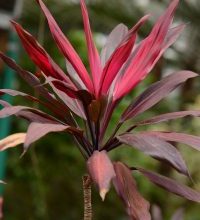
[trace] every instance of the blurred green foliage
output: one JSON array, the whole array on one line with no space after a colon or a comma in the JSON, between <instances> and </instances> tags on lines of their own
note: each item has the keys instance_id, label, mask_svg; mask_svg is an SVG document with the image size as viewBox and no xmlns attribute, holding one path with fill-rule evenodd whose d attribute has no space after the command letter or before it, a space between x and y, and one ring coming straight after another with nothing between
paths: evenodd
<instances>
[{"instance_id":1,"label":"blurred green foliage","mask_svg":"<svg viewBox=\"0 0 200 220\"><path fill-rule=\"evenodd\" d=\"M24 157L19 159L22 149L9 149L9 158L7 166L7 184L5 190L5 199L4 214L6 220L61 220L68 219L72 220L81 219L83 215L82 196L82 176L86 171L85 163L69 136L52 134L36 143ZM184 44L183 48L178 45L173 47L169 52L158 64L150 76L133 91L131 95L125 98L113 116L113 122L109 127L108 134L112 131L124 107L151 83L160 79L167 70L183 69L187 68L200 73L199 53L200 47L199 41L200 29L197 19L200 15L200 9L192 6L188 9L188 0L180 3L176 19L187 22L191 21L180 40ZM148 1L143 5L136 3L140 1L120 0L90 0L89 5L89 10L91 17L91 21L99 49L102 43L98 39L108 33L117 23L122 22L131 27L145 12L156 10L156 16L166 5L166 1ZM136 165L159 171L165 175L171 176L200 191L200 155L186 146L179 146L190 169L194 183L174 172L168 167L163 165L139 152L128 147L122 147L111 154L113 160L120 160L132 166ZM76 1L47 0L47 4L65 33L69 38L87 66L87 55L79 5ZM143 177L134 172L140 192L153 204L157 204L161 207L166 220L178 207L184 207L186 220L200 220L200 206L171 194L151 184ZM191 81L142 116L144 118L161 113L185 109L200 109L199 81L195 81ZM122 205L113 189L107 196L106 201L102 203L94 186L93 193L94 220L110 219L123 220L127 219ZM172 130L199 135L200 119L192 118L141 128L147 130ZM40 11L34 0L24 1L23 14L20 23L37 38L38 29L40 22ZM43 45L60 66L65 70L65 62L52 40L46 24ZM22 48L20 63L25 69L35 72L35 68ZM27 125L25 121L13 118L12 125L12 133L26 130ZM33 93L28 86L18 78L15 89ZM152 25L154 18L140 31L140 37L146 36ZM14 104L28 104L21 98L15 98ZM129 121L126 126L133 122Z\"/></svg>"}]
</instances>

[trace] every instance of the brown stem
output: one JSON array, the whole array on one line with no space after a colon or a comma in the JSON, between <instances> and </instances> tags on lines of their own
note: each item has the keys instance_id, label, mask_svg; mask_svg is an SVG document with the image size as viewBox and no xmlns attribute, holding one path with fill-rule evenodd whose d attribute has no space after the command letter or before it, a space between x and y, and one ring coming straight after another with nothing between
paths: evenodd
<instances>
[{"instance_id":1,"label":"brown stem","mask_svg":"<svg viewBox=\"0 0 200 220\"><path fill-rule=\"evenodd\" d=\"M91 185L92 181L90 176L89 175L85 175L82 177L83 183L83 187L84 203L84 220L92 220L92 210L91 193Z\"/></svg>"}]
</instances>

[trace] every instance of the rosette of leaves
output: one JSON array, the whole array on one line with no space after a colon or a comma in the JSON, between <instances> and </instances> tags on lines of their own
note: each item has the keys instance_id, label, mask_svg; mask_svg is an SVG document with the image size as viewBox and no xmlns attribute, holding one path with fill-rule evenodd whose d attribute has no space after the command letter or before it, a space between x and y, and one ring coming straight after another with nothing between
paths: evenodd
<instances>
[{"instance_id":1,"label":"rosette of leaves","mask_svg":"<svg viewBox=\"0 0 200 220\"><path fill-rule=\"evenodd\" d=\"M135 99L124 111L112 135L105 142L105 134L113 112L117 107L121 100L143 80L153 68L166 49L176 40L184 28L184 24L171 27L175 11L178 5L179 0L173 0L167 9L155 24L148 36L140 42L136 44L137 33L140 28L148 19L149 15L145 16L129 30L124 24L120 24L111 32L100 56L93 41L88 14L84 0L80 1L90 68L90 72L88 72L75 50L61 30L42 0L36 0L46 18L52 35L60 51L66 60L67 71L65 72L57 65L45 50L30 33L26 31L16 22L12 22L27 53L40 71L39 75L33 74L17 65L13 60L0 52L0 57L7 65L13 69L32 87L36 90L40 98L14 90L0 89L0 95L7 94L14 96L21 96L47 108L49 113L33 108L25 106L12 106L1 99L0 104L4 107L0 112L0 118L13 115L28 120L30 124L26 134L16 134L1 141L0 149L4 150L23 142L25 152L31 144L50 132L65 132L73 136L76 145L86 160L89 173L93 181L98 185L103 201L112 181L118 195L123 201L130 219L137 220L146 220L151 219L149 211L149 203L139 194L132 172L139 172L155 184L173 193L193 201L200 202L200 193L169 178L139 167L130 167L120 162L111 162L107 153L124 144L128 145L162 162L166 163L180 173L189 177L188 169L180 153L171 142L178 142L186 144L197 150L200 150L200 138L192 135L181 133L157 131L150 131L138 132L133 129L146 125L154 124L188 116L199 117L200 111L186 111L165 113L136 123L124 132L120 132L120 128L127 121L136 117L152 107L183 83L191 78L197 77L196 73L189 71L181 71L173 73L153 84ZM80 119L84 121L85 127L80 127Z\"/></svg>"}]
</instances>

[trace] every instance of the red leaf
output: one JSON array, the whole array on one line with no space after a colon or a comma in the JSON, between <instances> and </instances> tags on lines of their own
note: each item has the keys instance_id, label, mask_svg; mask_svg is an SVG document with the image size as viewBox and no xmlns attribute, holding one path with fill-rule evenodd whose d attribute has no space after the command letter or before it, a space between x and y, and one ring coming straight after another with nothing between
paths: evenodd
<instances>
[{"instance_id":1,"label":"red leaf","mask_svg":"<svg viewBox=\"0 0 200 220\"><path fill-rule=\"evenodd\" d=\"M87 44L89 61L90 65L90 69L92 74L93 82L96 95L97 99L98 97L98 93L99 83L102 71L101 63L99 55L96 47L93 41L92 34L90 26L89 18L86 6L84 0L80 0L82 13L84 26L85 33Z\"/></svg>"},{"instance_id":2,"label":"red leaf","mask_svg":"<svg viewBox=\"0 0 200 220\"><path fill-rule=\"evenodd\" d=\"M72 86L74 87L74 86L71 81L60 68L50 57L47 53L42 47L35 39L31 34L26 31L17 23L13 21L12 22L12 23L16 30L18 34L25 49L35 64L43 71L46 76L51 76L57 79L63 80L68 83Z\"/></svg>"},{"instance_id":3,"label":"red leaf","mask_svg":"<svg viewBox=\"0 0 200 220\"><path fill-rule=\"evenodd\" d=\"M188 175L188 172L187 167L181 155L177 149L172 145L166 142L160 138L144 133L141 133L137 134L126 134L118 136L117 138L120 142L131 146L135 148L156 159L167 162L177 170L181 173Z\"/></svg>"},{"instance_id":4,"label":"red leaf","mask_svg":"<svg viewBox=\"0 0 200 220\"><path fill-rule=\"evenodd\" d=\"M93 92L93 86L90 78L85 67L82 62L78 55L72 46L59 27L51 14L45 5L42 0L37 0L37 1L41 8L43 12L47 19L52 35L56 42L60 50L69 61L77 72L89 91L92 92Z\"/></svg>"},{"instance_id":5,"label":"red leaf","mask_svg":"<svg viewBox=\"0 0 200 220\"><path fill-rule=\"evenodd\" d=\"M87 166L90 174L94 182L98 185L100 193L102 200L106 199L105 198L106 193L109 191L110 186L110 182L115 175L115 173L112 162L110 160L105 150L100 152L98 151L94 151L94 152L87 162Z\"/></svg>"},{"instance_id":6,"label":"red leaf","mask_svg":"<svg viewBox=\"0 0 200 220\"><path fill-rule=\"evenodd\" d=\"M148 202L140 195L137 189L136 183L133 177L129 168L122 163L117 161L114 165L116 176L113 180L114 185L118 194L123 200L127 210L127 212L131 220L150 220L151 218L149 211L150 206Z\"/></svg>"},{"instance_id":7,"label":"red leaf","mask_svg":"<svg viewBox=\"0 0 200 220\"><path fill-rule=\"evenodd\" d=\"M144 17L140 19L140 20L128 33L122 41L117 49L115 50L110 58L106 64L103 70L103 71L100 84L101 84L101 90L103 94L107 94L108 89L109 89L112 82L115 78L120 69L129 56L131 52L136 39L138 29L141 27L148 18L150 16L144 16Z\"/></svg>"},{"instance_id":8,"label":"red leaf","mask_svg":"<svg viewBox=\"0 0 200 220\"><path fill-rule=\"evenodd\" d=\"M146 177L153 183L175 194L185 198L192 201L199 202L200 202L200 192L194 190L186 186L180 184L174 180L171 179L161 175L155 173L150 171L145 170L141 168L138 168L136 169L140 172Z\"/></svg>"},{"instance_id":9,"label":"red leaf","mask_svg":"<svg viewBox=\"0 0 200 220\"><path fill-rule=\"evenodd\" d=\"M150 72L153 66L158 59L164 51L162 51L165 44L164 49L168 43L165 42L167 34L173 18L174 13L179 1L177 0L173 0L166 11L159 19L155 25L153 29L149 35L141 44L137 50L136 53L127 69L126 70L122 78L117 85L113 95L114 100L118 100L128 93L134 87Z\"/></svg>"},{"instance_id":10,"label":"red leaf","mask_svg":"<svg viewBox=\"0 0 200 220\"><path fill-rule=\"evenodd\" d=\"M150 108L154 105L158 103L159 101L165 97L172 91L177 88L180 84L184 83L187 80L194 77L199 76L195 73L190 71L181 71L172 74L153 84L139 96L136 98L135 102L131 103L128 107L123 113L121 117L121 122L123 122L133 117L134 117Z\"/></svg>"}]
</instances>

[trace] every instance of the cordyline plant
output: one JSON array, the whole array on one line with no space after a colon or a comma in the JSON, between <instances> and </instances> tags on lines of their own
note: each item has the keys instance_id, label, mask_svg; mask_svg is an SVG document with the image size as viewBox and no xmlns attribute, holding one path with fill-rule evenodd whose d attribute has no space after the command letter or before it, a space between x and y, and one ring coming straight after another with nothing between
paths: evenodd
<instances>
[{"instance_id":1,"label":"cordyline plant","mask_svg":"<svg viewBox=\"0 0 200 220\"><path fill-rule=\"evenodd\" d=\"M200 193L169 178L139 167L129 167L121 162L111 162L108 156L108 152L124 144L128 145L162 162L166 162L180 173L189 177L188 169L181 155L177 149L171 142L179 142L189 145L195 149L200 151L200 138L189 134L161 131L132 132L135 128L188 116L200 117L200 111L189 111L173 112L160 115L135 123L125 132L119 132L121 127L127 120L132 119L149 109L187 80L196 77L196 73L189 71L178 71L153 84L135 99L124 111L111 136L105 142L104 137L113 112L121 100L143 80L152 69L167 48L174 43L186 25L182 24L172 28L171 25L179 0L173 0L164 14L160 17L147 37L140 42L136 44L137 33L140 28L148 19L149 15L143 17L130 30L123 24L118 25L110 34L100 56L93 41L88 14L84 0L80 0L90 68L89 74L78 55L68 40L64 35L42 0L36 0L46 17L52 35L58 47L66 60L67 73L65 73L53 60L41 45L26 31L18 23L11 21L18 34L24 48L41 73L39 77L19 67L13 60L1 53L0 57L7 65L13 69L31 86L37 91L41 99L22 92L5 89L0 90L0 95L7 94L14 96L20 96L40 104L50 110L50 114L34 108L23 106L12 106L1 99L0 103L4 107L0 112L0 118L15 115L31 122L26 133L15 134L1 141L1 151L20 143L24 143L24 152L28 149L29 145L50 132L65 132L72 135L78 148L86 160L89 174L98 187L103 201L112 181L118 195L122 198L128 215L133 220L150 220L149 203L138 192L132 173L139 172L155 184L173 193L193 201L200 202ZM76 120L77 116L85 122L87 128L81 128Z\"/></svg>"}]
</instances>

